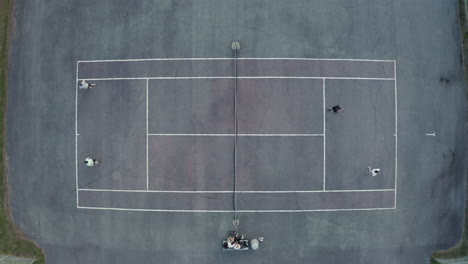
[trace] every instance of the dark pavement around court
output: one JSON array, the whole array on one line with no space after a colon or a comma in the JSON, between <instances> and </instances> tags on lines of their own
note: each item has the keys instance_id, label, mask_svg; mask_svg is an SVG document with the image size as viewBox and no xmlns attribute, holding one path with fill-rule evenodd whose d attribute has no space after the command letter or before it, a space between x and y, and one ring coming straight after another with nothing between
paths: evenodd
<instances>
[{"instance_id":1,"label":"dark pavement around court","mask_svg":"<svg viewBox=\"0 0 468 264\"><path fill-rule=\"evenodd\" d=\"M16 0L15 5L9 73L7 150L8 154L10 195L15 221L25 234L45 249L48 263L265 263L424 263L433 251L455 245L461 237L465 203L464 130L465 109L457 1L419 0L412 1L392 0L283 1L275 0L213 1L205 0L193 2L177 0L145 1L32 1ZM136 212L76 209L75 126L76 62L80 60L100 60L192 57L203 58L228 58L233 55L229 45L234 39L241 42L240 56L246 58L311 58L395 60L398 91L398 197L396 210L289 213L240 213L240 231L253 237L264 236L265 241L256 252L222 252L220 242L231 227L232 213ZM144 114L144 81L137 80L130 91L123 91L121 82L110 87L95 88L92 92L109 94L117 115L142 128L134 131L115 130L114 139L122 138L118 133L130 133L129 142L114 142L111 137L99 142L94 136L103 131L91 125L79 137L98 150L100 144L115 148L103 162L109 159L135 159L130 163L123 163L109 171L123 171L142 166L145 154L139 146L146 140L144 122L140 119ZM378 111L391 112L393 100L384 100L389 96L385 81L378 81L379 88L358 98L356 91L366 84L348 83L349 89L339 92L340 80L330 81L330 98L352 103L343 104L345 111L335 120L355 133L365 129L369 121L353 115L353 111L370 111L376 117L384 116ZM346 145L327 142L327 147L334 147L357 164L325 164L338 173L347 165L353 171L367 153L356 153L356 149L339 149ZM382 150L374 160L386 159L394 153L387 136L356 143ZM130 184L124 174L116 174L106 182L87 183L140 188L142 176L136 174ZM247 208L265 200L271 202L275 197L251 195L239 197L239 204ZM394 116L385 116L393 122L377 122L371 135L393 131ZM191 66L175 66L159 74L192 74L198 72ZM87 109L101 122L111 121L90 100ZM210 194L196 196L227 207L232 200L211 198ZM369 67L367 73L378 72L385 76L393 76L393 69ZM131 199L89 197L91 201L135 202ZM387 178L377 178L368 187L388 187ZM231 63L223 67L206 66L212 72L230 72ZM132 158L116 154L122 148L134 148ZM135 65L118 71L148 74ZM337 140L349 141L347 134L336 131ZM142 107L132 107L134 112L121 111L129 103ZM370 100L380 103L380 110L365 103ZM349 182L329 180L337 188ZM368 203L386 202L389 198L384 196ZM259 66L246 71L258 76ZM450 83L440 83L440 76L450 78ZM80 100L90 94L78 90ZM116 104L121 92L126 99ZM120 72L108 72L111 78ZM192 197L184 202L190 207ZM435 132L435 137L424 135ZM343 198L343 203L353 202Z\"/></svg>"}]
</instances>

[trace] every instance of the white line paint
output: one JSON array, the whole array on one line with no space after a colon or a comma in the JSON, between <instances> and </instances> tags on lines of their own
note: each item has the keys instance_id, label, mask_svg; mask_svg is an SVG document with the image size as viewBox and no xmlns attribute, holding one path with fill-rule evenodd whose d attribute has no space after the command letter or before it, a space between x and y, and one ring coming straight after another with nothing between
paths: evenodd
<instances>
[{"instance_id":1,"label":"white line paint","mask_svg":"<svg viewBox=\"0 0 468 264\"><path fill-rule=\"evenodd\" d=\"M148 191L149 189L149 153L148 155L149 149L148 144L148 138L149 140L148 133L149 129L148 128L149 124L148 117L148 91L149 81L150 80L146 79L146 135L147 133L146 140L146 187Z\"/></svg>"},{"instance_id":2,"label":"white line paint","mask_svg":"<svg viewBox=\"0 0 468 264\"><path fill-rule=\"evenodd\" d=\"M128 59L106 60L83 60L78 62L87 63L111 62L140 61L189 61L212 60L233 60L233 58L152 58L148 59ZM386 60L364 59L341 59L319 58L238 58L238 60L294 60L317 61L340 61L375 62L395 62L395 60Z\"/></svg>"},{"instance_id":3,"label":"white line paint","mask_svg":"<svg viewBox=\"0 0 468 264\"><path fill-rule=\"evenodd\" d=\"M432 133L427 133L424 135L429 136L434 136L435 137L436 136L435 133L436 132Z\"/></svg>"},{"instance_id":4,"label":"white line paint","mask_svg":"<svg viewBox=\"0 0 468 264\"><path fill-rule=\"evenodd\" d=\"M323 190L326 190L326 101L325 103L326 99L325 93L326 89L325 90L326 85L325 81L327 80L323 79L323 85L322 83L323 92L322 90L323 96L323 134L324 132L323 140Z\"/></svg>"},{"instance_id":5,"label":"white line paint","mask_svg":"<svg viewBox=\"0 0 468 264\"><path fill-rule=\"evenodd\" d=\"M166 212L177 212L198 213L231 213L235 211L231 210L178 210L156 209L142 209L120 208L116 208L94 207L89 207L81 206L77 208L84 209L106 210L129 211L140 211L145 212L149 211ZM299 210L236 210L236 212L247 213L279 213L304 212L323 211L327 211L331 212L336 211L363 211L386 210L393 210L396 208L365 208L361 209L321 209Z\"/></svg>"},{"instance_id":6,"label":"white line paint","mask_svg":"<svg viewBox=\"0 0 468 264\"><path fill-rule=\"evenodd\" d=\"M323 134L238 134L238 136L247 137L282 137L280 136L289 137L308 137L323 136ZM150 136L197 136L201 137L206 136L218 136L223 137L221 136L232 137L236 135L234 134L155 134L151 133L147 135Z\"/></svg>"},{"instance_id":7,"label":"white line paint","mask_svg":"<svg viewBox=\"0 0 468 264\"><path fill-rule=\"evenodd\" d=\"M277 136L294 137L308 137L323 136L323 134L238 134L238 136L248 137L252 136L253 137L260 137L273 136L273 137Z\"/></svg>"},{"instance_id":8,"label":"white line paint","mask_svg":"<svg viewBox=\"0 0 468 264\"><path fill-rule=\"evenodd\" d=\"M396 210L397 206L397 188L398 180L397 182L398 176L398 113L397 92L397 86L396 65L396 61L394 61L394 76L395 82L394 80L395 98L395 182L394 189L395 187L394 200L394 207Z\"/></svg>"},{"instance_id":9,"label":"white line paint","mask_svg":"<svg viewBox=\"0 0 468 264\"><path fill-rule=\"evenodd\" d=\"M146 77L126 77L94 78L86 78L78 79L78 81L86 80L99 81L124 80L144 80L148 79L153 80L178 80L201 79L233 79L233 76L163 76L153 77L150 76ZM387 81L394 81L394 78L379 78L357 77L325 77L313 76L315 77L307 76L239 76L238 79L332 79L355 80L364 80Z\"/></svg>"},{"instance_id":10,"label":"white line paint","mask_svg":"<svg viewBox=\"0 0 468 264\"><path fill-rule=\"evenodd\" d=\"M385 60L365 59L340 59L320 58L237 58L240 60L296 60L315 61L352 61L371 62L394 62L394 60Z\"/></svg>"},{"instance_id":11,"label":"white line paint","mask_svg":"<svg viewBox=\"0 0 468 264\"><path fill-rule=\"evenodd\" d=\"M128 62L149 61L192 61L213 60L232 60L232 58L151 58L147 59L127 59L107 60L83 60L79 62L86 63L93 63L112 62Z\"/></svg>"},{"instance_id":12,"label":"white line paint","mask_svg":"<svg viewBox=\"0 0 468 264\"><path fill-rule=\"evenodd\" d=\"M76 76L74 85L75 93L75 144L75 170L76 198L76 204L78 208L79 202L79 195L78 188L79 190L78 181L78 86L77 88L78 82L79 66L79 62L77 62L76 65Z\"/></svg>"},{"instance_id":13,"label":"white line paint","mask_svg":"<svg viewBox=\"0 0 468 264\"><path fill-rule=\"evenodd\" d=\"M349 80L347 79L356 80L367 80L388 81L392 81L395 79L391 78L380 78L360 77L334 77L314 76L264 76L241 76L240 79L338 79Z\"/></svg>"},{"instance_id":14,"label":"white line paint","mask_svg":"<svg viewBox=\"0 0 468 264\"><path fill-rule=\"evenodd\" d=\"M199 137L208 136L221 136L219 137L226 136L235 136L235 134L175 134L167 133L159 134L149 133L148 136L201 136Z\"/></svg>"},{"instance_id":15,"label":"white line paint","mask_svg":"<svg viewBox=\"0 0 468 264\"><path fill-rule=\"evenodd\" d=\"M34 260L36 259L32 260L29 264L31 264L35 262L37 260Z\"/></svg>"},{"instance_id":16,"label":"white line paint","mask_svg":"<svg viewBox=\"0 0 468 264\"><path fill-rule=\"evenodd\" d=\"M368 189L366 190L320 190L288 191L234 191L237 193L339 193L362 192L394 192L396 189ZM125 190L103 189L80 189L77 191L90 192L113 192L136 193L195 193L233 193L233 191L181 191L159 190Z\"/></svg>"},{"instance_id":17,"label":"white line paint","mask_svg":"<svg viewBox=\"0 0 468 264\"><path fill-rule=\"evenodd\" d=\"M79 79L79 81L82 80L95 80L104 81L111 80L109 81L116 80L148 80L146 79L155 80L176 80L197 79L232 79L235 77L229 76L158 76L154 77L149 76L145 77L120 77L100 78L87 78Z\"/></svg>"},{"instance_id":18,"label":"white line paint","mask_svg":"<svg viewBox=\"0 0 468 264\"><path fill-rule=\"evenodd\" d=\"M155 79L155 78L141 77L129 77L131 78L123 77L118 77L114 78L86 78L78 79L78 81L86 80L93 81L104 81L121 80L142 80L151 79ZM174 79L174 77L157 77L157 78L162 79Z\"/></svg>"}]
</instances>

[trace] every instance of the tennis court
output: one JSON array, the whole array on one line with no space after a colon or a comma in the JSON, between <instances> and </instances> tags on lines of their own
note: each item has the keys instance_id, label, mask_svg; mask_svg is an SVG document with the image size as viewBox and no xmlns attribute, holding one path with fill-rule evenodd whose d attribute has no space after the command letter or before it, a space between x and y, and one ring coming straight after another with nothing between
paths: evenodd
<instances>
[{"instance_id":1,"label":"tennis court","mask_svg":"<svg viewBox=\"0 0 468 264\"><path fill-rule=\"evenodd\" d=\"M96 88L89 90L77 90L77 154L77 204L78 208L99 209L159 211L244 212L281 212L347 210L376 210L396 208L397 189L396 124L396 61L300 59L280 58L261 59L251 58L176 58L166 59L95 61L77 61L77 82L84 80L96 83ZM81 163L86 156L94 156L102 161L98 167L90 168ZM368 166L379 166L383 172L377 177L370 177L366 171ZM328 106L339 103L346 111L338 114L327 111Z\"/></svg>"}]
</instances>

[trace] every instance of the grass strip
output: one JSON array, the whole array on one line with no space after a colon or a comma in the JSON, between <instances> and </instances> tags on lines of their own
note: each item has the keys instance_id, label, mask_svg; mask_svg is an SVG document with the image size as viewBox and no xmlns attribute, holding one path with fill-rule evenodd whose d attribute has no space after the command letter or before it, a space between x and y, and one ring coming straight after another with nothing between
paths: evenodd
<instances>
[{"instance_id":1,"label":"grass strip","mask_svg":"<svg viewBox=\"0 0 468 264\"><path fill-rule=\"evenodd\" d=\"M20 230L14 225L11 210L9 206L7 176L5 164L5 137L7 101L7 87L9 48L9 30L12 17L13 7L13 0L0 0L0 150L0 239L0 255L12 255L36 259L34 263L39 264L45 263L45 257L44 253L33 241L26 239Z\"/></svg>"}]
</instances>

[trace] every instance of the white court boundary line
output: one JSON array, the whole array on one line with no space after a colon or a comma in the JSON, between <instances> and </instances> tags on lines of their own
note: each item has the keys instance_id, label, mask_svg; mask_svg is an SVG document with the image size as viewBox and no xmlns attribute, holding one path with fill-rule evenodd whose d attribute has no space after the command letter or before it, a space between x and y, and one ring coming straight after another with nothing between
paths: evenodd
<instances>
[{"instance_id":1,"label":"white court boundary line","mask_svg":"<svg viewBox=\"0 0 468 264\"><path fill-rule=\"evenodd\" d=\"M87 207L79 206L79 191L123 191L130 192L134 191L143 192L193 192L191 191L157 191L149 190L148 153L148 136L155 135L163 136L176 135L193 135L234 136L234 134L148 134L148 84L149 80L173 80L196 79L233 79L233 76L227 76L185 77L181 76L151 77L117 78L78 78L79 74L79 63L86 63L128 61L175 61L179 60L183 61L192 60L234 60L231 58L159 58L157 59L97 60L79 61L76 62L76 78L75 82L76 96L75 119L75 145L76 194L77 208L90 209L113 210L136 211L154 211L177 212L234 212L230 210L176 210L154 209L105 208L101 207ZM116 190L94 189L79 189L78 177L78 94L77 83L82 80L97 80L101 81L112 80L146 80L147 126L147 190ZM350 61L373 62L392 62L394 67L394 78L388 78L347 77L322 77L290 76L239 76L238 79L319 79L323 80L323 89L325 90L325 82L327 79L334 80L365 80L388 81L394 81L395 99L395 189L359 190L325 190L326 171L325 164L326 160L325 121L325 91L323 92L324 115L324 134L239 134L239 136L323 136L324 140L324 178L322 191L237 191L235 192L273 193L330 192L357 192L394 191L394 208L374 208L352 209L322 209L300 210L238 210L238 212L301 212L324 211L353 211L382 210L397 209L397 164L398 160L397 155L397 124L398 120L397 101L397 93L396 60L380 60L358 59L326 59L304 58L242 58L239 60L307 60L330 61ZM196 193L225 192L223 191L192 191Z\"/></svg>"},{"instance_id":2,"label":"white court boundary line","mask_svg":"<svg viewBox=\"0 0 468 264\"><path fill-rule=\"evenodd\" d=\"M351 209L315 209L293 210L235 210L237 211L229 210L183 210L161 209L133 209L129 208L95 207L79 206L76 208L83 209L105 210L126 211L155 212L180 212L185 213L183 212L192 213L230 213L234 212L247 213L289 213L312 212L317 212L326 211L330 212L339 211L365 211L388 210L394 210L394 208L373 208Z\"/></svg>"},{"instance_id":3,"label":"white court boundary line","mask_svg":"<svg viewBox=\"0 0 468 264\"><path fill-rule=\"evenodd\" d=\"M326 86L325 79L323 79L322 82L323 105L323 190L326 190L326 101L325 103L326 98L325 94L326 90Z\"/></svg>"},{"instance_id":4,"label":"white court boundary line","mask_svg":"<svg viewBox=\"0 0 468 264\"><path fill-rule=\"evenodd\" d=\"M78 86L78 80L79 62L77 62L76 65L76 77L74 87L75 91L76 89L75 96L75 124L75 171L76 177L75 181L76 187L76 203L78 207L79 205L79 193L78 188L79 190L78 177Z\"/></svg>"},{"instance_id":5,"label":"white court boundary line","mask_svg":"<svg viewBox=\"0 0 468 264\"><path fill-rule=\"evenodd\" d=\"M394 76L395 82L394 80L395 95L395 99L394 97L395 103L395 181L394 186L395 190L394 199L394 209L398 208L397 207L397 198L398 178L398 111L397 86L396 65L396 60L394 63Z\"/></svg>"},{"instance_id":6,"label":"white court boundary line","mask_svg":"<svg viewBox=\"0 0 468 264\"><path fill-rule=\"evenodd\" d=\"M148 91L149 81L147 78L146 83L146 189L149 190L149 146L148 148L149 140L149 133L148 135L149 130L149 126L148 115L149 117L148 110L149 105L148 100Z\"/></svg>"},{"instance_id":7,"label":"white court boundary line","mask_svg":"<svg viewBox=\"0 0 468 264\"><path fill-rule=\"evenodd\" d=\"M148 76L146 77L121 77L99 78L81 78L77 81L87 80L100 81L125 80L179 80L205 79L235 79L231 76L166 76L152 77ZM293 76L238 76L237 79L315 79L320 80L324 79L341 80L365 80L388 81L395 81L395 78L381 78L359 77L331 77Z\"/></svg>"},{"instance_id":8,"label":"white court boundary line","mask_svg":"<svg viewBox=\"0 0 468 264\"><path fill-rule=\"evenodd\" d=\"M89 63L110 62L115 62L132 61L136 62L141 61L188 61L211 60L235 60L232 58L152 58L148 59L128 59L106 60L81 60L77 62L84 63ZM341 59L319 58L238 58L238 60L293 60L316 61L344 61L367 62L395 62L395 60L386 60L364 59Z\"/></svg>"},{"instance_id":9,"label":"white court boundary line","mask_svg":"<svg viewBox=\"0 0 468 264\"><path fill-rule=\"evenodd\" d=\"M394 192L396 189L363 189L361 190L311 190L297 191L299 190L293 191L235 191L235 193L338 193L359 192ZM193 194L200 193L234 193L233 191L180 191L172 190L174 191L168 190L125 190L103 189L78 189L78 191L89 192L116 192L139 193L195 193Z\"/></svg>"}]
</instances>

